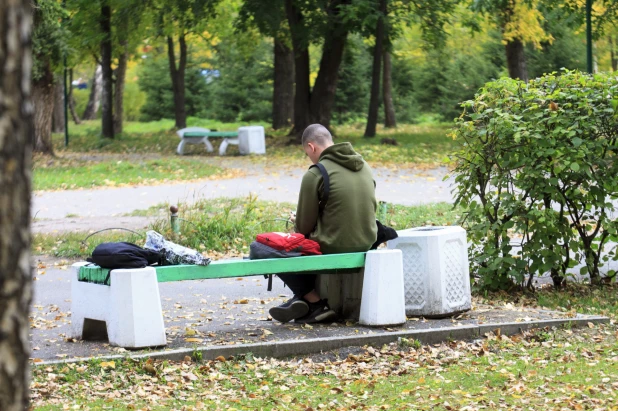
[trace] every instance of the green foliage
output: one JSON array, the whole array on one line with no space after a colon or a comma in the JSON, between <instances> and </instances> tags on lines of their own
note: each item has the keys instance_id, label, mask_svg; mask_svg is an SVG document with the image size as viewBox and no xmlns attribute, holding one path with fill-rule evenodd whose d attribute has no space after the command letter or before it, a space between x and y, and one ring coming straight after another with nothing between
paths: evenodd
<instances>
[{"instance_id":1,"label":"green foliage","mask_svg":"<svg viewBox=\"0 0 618 411\"><path fill-rule=\"evenodd\" d=\"M272 44L262 40L253 46L251 54L245 54L239 51L231 41L220 43L217 47L217 53L213 63L219 72L219 76L212 79L207 86L208 93L211 97L208 102L204 101L206 109L202 113L206 117L228 122L235 121L270 121L272 110L273 84L273 55Z\"/></svg>"},{"instance_id":2,"label":"green foliage","mask_svg":"<svg viewBox=\"0 0 618 411\"><path fill-rule=\"evenodd\" d=\"M531 285L532 277L550 271L554 277L564 277L568 269L580 262L584 264L581 273L589 273L593 282L600 280L599 265L609 259L616 259L615 249L603 251L608 241L618 240L616 222L610 217L615 207L612 202L618 189L618 164L615 159L618 124L616 116L618 81L615 77L600 74L592 76L566 71L561 75L550 74L526 83L505 78L487 84L474 99L463 104L465 112L457 121L452 136L462 144L454 156L456 161L455 178L458 188L456 203L469 209L465 221L471 243L470 253L472 271L480 277L479 287L487 289L505 289L516 283ZM515 253L514 242L519 248Z\"/></svg>"},{"instance_id":3,"label":"green foliage","mask_svg":"<svg viewBox=\"0 0 618 411\"><path fill-rule=\"evenodd\" d=\"M372 59L362 39L359 35L353 35L348 37L342 63L339 72L339 80L337 86L337 91L333 113L333 119L335 123L345 123L356 118L363 118L366 114L369 103L369 91L371 71Z\"/></svg>"},{"instance_id":4,"label":"green foliage","mask_svg":"<svg viewBox=\"0 0 618 411\"><path fill-rule=\"evenodd\" d=\"M124 102L123 107L123 115L125 121L136 121L140 118L142 106L146 103L147 98L147 94L139 88L138 84L134 82L130 82L125 85L123 97Z\"/></svg>"},{"instance_id":5,"label":"green foliage","mask_svg":"<svg viewBox=\"0 0 618 411\"><path fill-rule=\"evenodd\" d=\"M61 20L68 16L57 0L37 0L33 2L34 10L34 20L32 37L33 57L32 79L36 80L40 78L48 65L53 71L61 66L63 55L68 52L67 39L67 31L62 27Z\"/></svg>"},{"instance_id":6,"label":"green foliage","mask_svg":"<svg viewBox=\"0 0 618 411\"><path fill-rule=\"evenodd\" d=\"M165 54L150 53L144 61L140 71L138 82L140 90L146 93L146 100L141 109L141 121L149 121L174 117L174 104L172 86L169 71L169 62ZM185 80L185 99L187 116L196 116L203 110L203 106L208 97L206 78L201 74L201 70L189 54Z\"/></svg>"}]
</instances>

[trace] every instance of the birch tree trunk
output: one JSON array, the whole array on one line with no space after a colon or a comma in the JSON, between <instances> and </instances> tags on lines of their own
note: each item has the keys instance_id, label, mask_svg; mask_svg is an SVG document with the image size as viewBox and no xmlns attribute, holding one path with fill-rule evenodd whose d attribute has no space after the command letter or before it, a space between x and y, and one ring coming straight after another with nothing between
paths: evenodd
<instances>
[{"instance_id":1,"label":"birch tree trunk","mask_svg":"<svg viewBox=\"0 0 618 411\"><path fill-rule=\"evenodd\" d=\"M29 408L29 357L30 353L28 340L29 328L28 312L32 296L32 278L30 258L30 208L32 140L31 136L32 108L30 96L32 59L31 52L31 35L32 13L30 0L1 0L0 5L0 411L23 411Z\"/></svg>"},{"instance_id":2,"label":"birch tree trunk","mask_svg":"<svg viewBox=\"0 0 618 411\"><path fill-rule=\"evenodd\" d=\"M83 120L92 120L96 119L97 112L98 112L101 99L102 81L102 68L100 64L97 64L93 78L91 82L91 86L88 103L82 117Z\"/></svg>"},{"instance_id":3,"label":"birch tree trunk","mask_svg":"<svg viewBox=\"0 0 618 411\"><path fill-rule=\"evenodd\" d=\"M123 103L125 83L128 58L128 52L127 41L123 40L121 43L122 52L118 60L118 65L115 71L114 98L114 132L117 134L123 132Z\"/></svg>"}]
</instances>

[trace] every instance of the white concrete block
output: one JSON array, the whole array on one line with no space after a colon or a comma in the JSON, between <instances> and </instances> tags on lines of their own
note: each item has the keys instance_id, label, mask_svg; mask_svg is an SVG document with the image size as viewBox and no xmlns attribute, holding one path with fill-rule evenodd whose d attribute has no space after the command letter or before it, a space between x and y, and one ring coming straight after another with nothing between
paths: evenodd
<instances>
[{"instance_id":1,"label":"white concrete block","mask_svg":"<svg viewBox=\"0 0 618 411\"><path fill-rule=\"evenodd\" d=\"M78 281L79 267L88 263L78 263L73 265L74 273L72 284L72 322L71 326L72 334L75 338L84 338L88 337L89 322L96 321L105 322L108 338L110 344L127 348L138 348L160 346L166 345L166 339L156 272L153 266L139 269L116 269L111 272L111 286L88 283Z\"/></svg>"},{"instance_id":2,"label":"white concrete block","mask_svg":"<svg viewBox=\"0 0 618 411\"><path fill-rule=\"evenodd\" d=\"M244 155L247 154L265 154L265 136L264 127L260 126L247 126L243 127L239 127L238 132L239 152Z\"/></svg>"},{"instance_id":3,"label":"white concrete block","mask_svg":"<svg viewBox=\"0 0 618 411\"><path fill-rule=\"evenodd\" d=\"M403 253L403 265L405 288L406 315L413 316L441 317L471 309L471 298L466 233L463 228L454 226L444 227L421 227L398 231L399 238L389 241L387 245L389 249L400 249Z\"/></svg>"},{"instance_id":4,"label":"white concrete block","mask_svg":"<svg viewBox=\"0 0 618 411\"><path fill-rule=\"evenodd\" d=\"M381 249L368 251L366 257L363 286L359 320L360 324L374 326L402 324L406 322L402 254L400 250L394 250Z\"/></svg>"}]
</instances>

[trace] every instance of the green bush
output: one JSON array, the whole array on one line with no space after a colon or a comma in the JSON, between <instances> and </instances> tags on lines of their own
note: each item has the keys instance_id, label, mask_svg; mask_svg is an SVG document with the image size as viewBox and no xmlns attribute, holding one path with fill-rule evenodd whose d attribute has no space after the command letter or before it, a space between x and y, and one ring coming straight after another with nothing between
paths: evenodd
<instances>
[{"instance_id":1,"label":"green bush","mask_svg":"<svg viewBox=\"0 0 618 411\"><path fill-rule=\"evenodd\" d=\"M123 115L125 121L139 121L141 109L146 102L147 94L139 88L138 84L134 82L130 82L125 84L123 99Z\"/></svg>"},{"instance_id":2,"label":"green bush","mask_svg":"<svg viewBox=\"0 0 618 411\"><path fill-rule=\"evenodd\" d=\"M465 111L457 121L452 136L462 144L455 154L456 167L454 173L458 191L455 202L469 209L465 221L471 243L470 252L471 269L480 279L478 286L485 289L506 289L515 282L530 287L535 275L551 271L555 284L560 284L568 269L580 263L584 264L581 273L589 273L593 283L600 280L599 266L606 260L617 259L615 249L603 251L608 241L618 241L616 222L611 217L615 207L612 202L618 191L618 164L615 160L618 123L616 115L618 84L616 77L600 74L592 76L576 72L565 71L562 75L551 74L526 83L510 79L502 79L487 84L474 99L463 104Z\"/></svg>"}]
</instances>

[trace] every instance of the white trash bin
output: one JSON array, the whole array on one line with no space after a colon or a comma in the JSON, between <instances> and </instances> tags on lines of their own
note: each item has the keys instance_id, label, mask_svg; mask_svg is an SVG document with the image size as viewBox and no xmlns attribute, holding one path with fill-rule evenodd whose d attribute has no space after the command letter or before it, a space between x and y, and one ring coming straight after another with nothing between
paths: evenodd
<instances>
[{"instance_id":1,"label":"white trash bin","mask_svg":"<svg viewBox=\"0 0 618 411\"><path fill-rule=\"evenodd\" d=\"M431 226L402 230L397 232L399 237L388 242L388 249L401 249L403 256L403 263L406 315L411 316L442 317L469 310L471 306L471 298L466 233L463 228L456 226L435 227Z\"/></svg>"},{"instance_id":2,"label":"white trash bin","mask_svg":"<svg viewBox=\"0 0 618 411\"><path fill-rule=\"evenodd\" d=\"M244 155L249 154L265 154L265 136L264 127L260 126L246 126L238 128L238 136L239 152Z\"/></svg>"}]
</instances>

